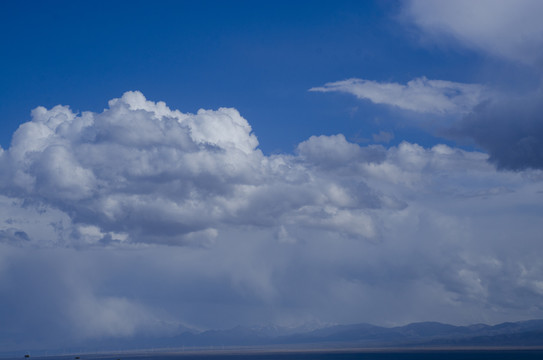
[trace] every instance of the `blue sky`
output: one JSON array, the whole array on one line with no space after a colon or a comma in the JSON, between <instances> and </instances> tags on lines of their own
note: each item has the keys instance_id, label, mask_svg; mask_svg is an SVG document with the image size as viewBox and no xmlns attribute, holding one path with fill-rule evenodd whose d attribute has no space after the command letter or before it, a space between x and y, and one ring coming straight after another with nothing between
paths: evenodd
<instances>
[{"instance_id":1,"label":"blue sky","mask_svg":"<svg viewBox=\"0 0 543 360\"><path fill-rule=\"evenodd\" d=\"M30 110L39 105L48 107L67 103L74 111L103 110L107 99L116 97L128 90L140 90L150 99L165 101L173 107L192 112L201 108L236 107L249 120L260 140L260 147L266 152L292 152L297 144L312 135L342 133L352 140L371 138L371 134L382 130L398 132L395 143L405 138L428 145L436 140L397 120L398 114L346 96L324 96L306 92L310 88L329 82L353 77L382 81L405 82L420 76L464 82L481 82L481 57L469 50L454 48L442 50L435 46L421 47L413 30L398 21L401 7L398 2L251 2L230 4L223 2L161 2L155 5L139 1L82 3L64 2L3 4L2 33L2 103L0 110L3 115L1 145L6 148L19 124L28 119ZM386 123L376 124L376 118Z\"/></svg>"},{"instance_id":2,"label":"blue sky","mask_svg":"<svg viewBox=\"0 0 543 360\"><path fill-rule=\"evenodd\" d=\"M543 27L540 20L543 3L533 0L407 1L173 2L1 2L0 7L0 127L0 300L0 348L8 350L46 349L114 338L173 336L183 331L274 324L289 328L365 322L388 326L417 321L439 321L457 324L494 323L543 317L543 267L540 262L543 204L543 91Z\"/></svg>"}]
</instances>

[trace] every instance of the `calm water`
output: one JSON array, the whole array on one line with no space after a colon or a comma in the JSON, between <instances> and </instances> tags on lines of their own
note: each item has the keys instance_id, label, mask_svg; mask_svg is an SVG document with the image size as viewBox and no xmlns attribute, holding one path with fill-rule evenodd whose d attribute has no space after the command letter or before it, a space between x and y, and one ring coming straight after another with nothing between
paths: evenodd
<instances>
[{"instance_id":1,"label":"calm water","mask_svg":"<svg viewBox=\"0 0 543 360\"><path fill-rule=\"evenodd\" d=\"M481 351L468 350L464 351L420 351L398 352L361 352L331 353L327 352L323 353L305 353L301 352L293 353L238 354L177 354L129 355L114 355L110 356L88 355L80 355L81 360L198 360L232 360L236 359L243 360L543 360L543 350L520 350ZM56 357L50 356L48 357L33 357L29 360L74 360L74 356L62 356ZM25 360L22 358L11 358L9 359Z\"/></svg>"}]
</instances>

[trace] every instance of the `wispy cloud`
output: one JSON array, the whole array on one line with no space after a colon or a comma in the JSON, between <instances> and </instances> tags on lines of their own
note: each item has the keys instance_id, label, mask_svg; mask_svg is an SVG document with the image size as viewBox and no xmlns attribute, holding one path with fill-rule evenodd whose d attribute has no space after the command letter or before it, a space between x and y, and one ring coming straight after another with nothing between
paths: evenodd
<instances>
[{"instance_id":1,"label":"wispy cloud","mask_svg":"<svg viewBox=\"0 0 543 360\"><path fill-rule=\"evenodd\" d=\"M377 104L383 104L417 112L442 114L455 113L466 113L485 98L485 89L482 85L474 84L467 84L441 80L429 80L423 77L412 80L405 84L381 82L359 79L351 79L328 83L321 87L314 87L309 91L324 92L340 92L352 94L361 99L365 99Z\"/></svg>"},{"instance_id":2,"label":"wispy cloud","mask_svg":"<svg viewBox=\"0 0 543 360\"><path fill-rule=\"evenodd\" d=\"M380 131L380 132L376 134L372 134L372 137L373 141L383 143L389 143L390 141L394 139L394 134L390 132Z\"/></svg>"}]
</instances>

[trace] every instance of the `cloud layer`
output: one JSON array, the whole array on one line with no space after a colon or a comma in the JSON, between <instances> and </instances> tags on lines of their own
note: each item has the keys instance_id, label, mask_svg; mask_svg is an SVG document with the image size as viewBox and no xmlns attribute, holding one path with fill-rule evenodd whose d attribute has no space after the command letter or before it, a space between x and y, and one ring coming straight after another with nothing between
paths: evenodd
<instances>
[{"instance_id":1,"label":"cloud layer","mask_svg":"<svg viewBox=\"0 0 543 360\"><path fill-rule=\"evenodd\" d=\"M542 176L541 171L498 172L484 153L464 151L443 145L427 148L405 142L395 147L363 146L348 142L343 135L314 136L299 144L295 154L263 155L247 121L235 109L203 110L189 115L145 99L140 92L129 92L111 102L103 112L74 114L68 107L37 108L14 135L11 147L1 152L0 293L5 302L0 314L4 325L0 336L5 348L41 343L58 344L65 340L155 334L173 334L185 325L197 328L222 328L241 324L276 323L295 326L306 322L335 323L370 322L387 325L422 320L437 320L458 323L493 322L543 316L541 305L543 269L539 261Z\"/></svg>"}]
</instances>

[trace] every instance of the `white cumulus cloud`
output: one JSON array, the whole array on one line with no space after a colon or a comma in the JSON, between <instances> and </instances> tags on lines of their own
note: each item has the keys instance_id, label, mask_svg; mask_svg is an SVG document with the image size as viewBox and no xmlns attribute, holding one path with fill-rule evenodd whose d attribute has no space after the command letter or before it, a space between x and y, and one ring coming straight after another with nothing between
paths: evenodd
<instances>
[{"instance_id":1,"label":"white cumulus cloud","mask_svg":"<svg viewBox=\"0 0 543 360\"><path fill-rule=\"evenodd\" d=\"M334 180L314 179L310 169L295 158L285 156L265 157L257 147L258 142L248 123L235 109L201 110L192 115L169 109L163 102L148 101L140 92L127 92L121 98L111 100L108 108L101 113L84 112L76 115L66 106L57 106L49 110L39 106L32 113L32 121L22 124L14 135L11 147L1 154L4 171L0 186L6 194L67 214L75 229L58 237L81 245L88 241L112 244L121 239L131 242L181 244L210 243L223 227L233 225L279 226L283 219L305 213L307 206L321 208L335 203L334 198L324 194L321 188L330 186ZM300 146L300 154L304 159L325 165L322 156L332 156L329 161L343 163L349 158L365 158L369 161L375 160L357 145L348 143L341 134L336 138L312 138ZM330 224L339 224L336 216L341 206L324 216ZM362 236L375 236L373 231L361 231L352 227L354 232ZM323 143L328 143L331 151L322 152ZM356 220L344 215L342 222ZM93 235L83 229L94 227Z\"/></svg>"}]
</instances>

